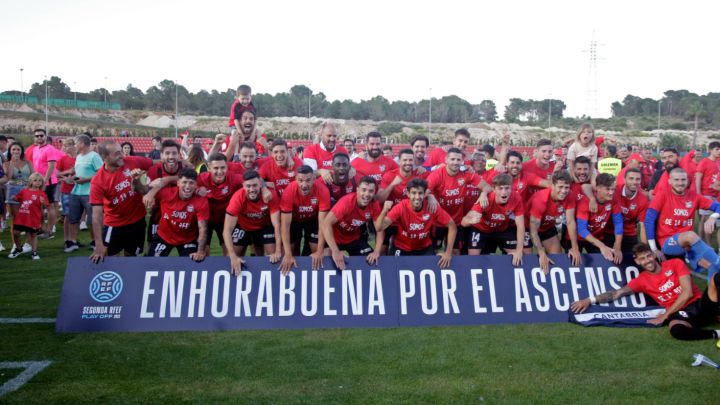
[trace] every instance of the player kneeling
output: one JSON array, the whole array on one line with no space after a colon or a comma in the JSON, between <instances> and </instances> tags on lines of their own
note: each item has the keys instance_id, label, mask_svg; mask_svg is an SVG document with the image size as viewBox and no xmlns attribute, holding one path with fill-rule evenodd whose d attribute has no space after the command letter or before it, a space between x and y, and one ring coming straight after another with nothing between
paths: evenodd
<instances>
[{"instance_id":1,"label":"player kneeling","mask_svg":"<svg viewBox=\"0 0 720 405\"><path fill-rule=\"evenodd\" d=\"M271 199L267 203L261 196L263 184L257 171L252 170L243 173L243 188L239 190L233 195L227 208L223 230L223 239L230 257L233 274L239 275L244 260L240 257L245 255L247 247L252 243L255 256L268 255L271 263L277 263L281 255L280 218L278 197L275 192L271 190Z\"/></svg>"},{"instance_id":2,"label":"player kneeling","mask_svg":"<svg viewBox=\"0 0 720 405\"><path fill-rule=\"evenodd\" d=\"M570 309L576 313L583 313L590 305L611 302L625 296L637 293L647 294L666 309L665 313L647 322L656 326L668 322L671 335L677 339L684 340L720 339L720 330L701 329L702 326L713 323L718 313L718 285L720 285L720 273L715 273L703 294L692 280L690 271L681 259L672 259L659 263L649 244L640 243L633 248L634 260L643 270L637 278L630 280L625 287L574 302Z\"/></svg>"},{"instance_id":3,"label":"player kneeling","mask_svg":"<svg viewBox=\"0 0 720 405\"><path fill-rule=\"evenodd\" d=\"M381 211L379 204L374 198L377 190L377 184L371 176L363 176L358 185L357 191L346 195L339 200L327 215L320 225L324 241L319 241L318 250L324 249L323 242L327 242L334 262L338 269L344 270L346 266L342 251L346 251L350 256L365 255L368 263L377 264L384 238L384 231L377 230L374 249L369 246L367 235L363 230L366 223L377 218Z\"/></svg>"},{"instance_id":4,"label":"player kneeling","mask_svg":"<svg viewBox=\"0 0 720 405\"><path fill-rule=\"evenodd\" d=\"M452 249L457 232L457 226L450 216L442 208L437 207L434 213L429 211L426 193L428 182L419 178L414 178L408 182L407 189L408 198L401 201L394 206L391 200L385 202L383 209L375 222L376 230L383 231L393 224L397 226L398 231L394 238L393 247L390 252L396 256L411 256L434 255L433 242L431 237L431 231L434 226L446 227L448 231L448 241L445 252L439 254L438 266L445 269L450 265L452 254Z\"/></svg>"},{"instance_id":5,"label":"player kneeling","mask_svg":"<svg viewBox=\"0 0 720 405\"><path fill-rule=\"evenodd\" d=\"M522 259L525 236L524 211L524 204L519 194L512 191L512 177L507 174L499 174L492 181L494 190L488 195L488 205L485 209L479 204L475 204L462 220L461 225L465 227L472 226L469 243L468 255L494 254L499 246L504 251L512 255L512 262L514 266L522 265ZM510 228L513 222L515 227Z\"/></svg>"},{"instance_id":6,"label":"player kneeling","mask_svg":"<svg viewBox=\"0 0 720 405\"><path fill-rule=\"evenodd\" d=\"M284 256L279 270L284 274L290 271L292 267L298 267L294 256L300 255L301 240L312 252L313 267L319 267L324 253L318 249L318 243L322 236L319 232L319 223L324 220L330 208L330 194L328 188L323 184L315 181L315 176L311 167L303 164L297 170L295 181L291 182L285 189L280 201L282 242L284 249Z\"/></svg>"},{"instance_id":7,"label":"player kneeling","mask_svg":"<svg viewBox=\"0 0 720 405\"><path fill-rule=\"evenodd\" d=\"M158 200L160 207L160 217L157 232L153 237L148 250L150 256L161 257L168 256L173 249L177 249L179 256L188 256L198 262L204 260L206 255L207 223L209 216L209 205L207 199L196 195L197 185L197 174L193 169L185 168L180 170L177 182L177 187L154 188L145 196Z\"/></svg>"}]
</instances>

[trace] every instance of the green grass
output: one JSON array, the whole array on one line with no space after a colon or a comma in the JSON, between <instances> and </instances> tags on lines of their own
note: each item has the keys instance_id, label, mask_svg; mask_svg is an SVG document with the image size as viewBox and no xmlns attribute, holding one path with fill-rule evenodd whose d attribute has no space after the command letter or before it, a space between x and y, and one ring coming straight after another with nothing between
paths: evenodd
<instances>
[{"instance_id":1,"label":"green grass","mask_svg":"<svg viewBox=\"0 0 720 405\"><path fill-rule=\"evenodd\" d=\"M690 368L693 353L703 353L719 361L720 355L713 342L677 342L663 329L584 328L569 324L375 329L323 329L280 331L240 331L192 333L115 333L55 334L53 324L0 325L0 361L53 360L52 364L19 390L0 399L8 403L69 402L262 402L285 403L316 402L406 402L452 402L655 403L716 403L718 372L709 368ZM62 237L40 244L41 261L35 263L25 256L12 260L0 256L0 317L55 317L67 255L61 252ZM21 370L0 370L0 384L16 375ZM9 248L8 232L0 234L0 240ZM82 249L73 255L88 255L90 250Z\"/></svg>"},{"instance_id":2,"label":"green grass","mask_svg":"<svg viewBox=\"0 0 720 405\"><path fill-rule=\"evenodd\" d=\"M0 369L0 386L6 382L12 379L18 375L24 370L20 368L13 368L11 369Z\"/></svg>"}]
</instances>

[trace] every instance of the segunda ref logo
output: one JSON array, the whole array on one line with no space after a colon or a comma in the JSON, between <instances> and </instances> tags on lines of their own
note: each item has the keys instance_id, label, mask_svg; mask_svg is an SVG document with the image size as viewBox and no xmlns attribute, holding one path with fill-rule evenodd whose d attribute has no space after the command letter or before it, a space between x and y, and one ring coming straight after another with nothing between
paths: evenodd
<instances>
[{"instance_id":1,"label":"segunda ref logo","mask_svg":"<svg viewBox=\"0 0 720 405\"><path fill-rule=\"evenodd\" d=\"M105 271L95 276L91 281L89 288L90 296L96 301L100 303L107 303L112 301L118 297L121 293L123 288L123 280L117 273L110 271Z\"/></svg>"}]
</instances>

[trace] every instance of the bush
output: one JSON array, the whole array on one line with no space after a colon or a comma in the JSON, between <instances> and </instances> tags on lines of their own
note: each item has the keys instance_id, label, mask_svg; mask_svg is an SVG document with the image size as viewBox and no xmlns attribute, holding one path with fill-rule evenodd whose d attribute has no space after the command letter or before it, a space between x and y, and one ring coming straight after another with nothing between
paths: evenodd
<instances>
[{"instance_id":1,"label":"bush","mask_svg":"<svg viewBox=\"0 0 720 405\"><path fill-rule=\"evenodd\" d=\"M675 122L670 125L670 129L679 130L687 130L687 126L685 123L679 122Z\"/></svg>"},{"instance_id":2,"label":"bush","mask_svg":"<svg viewBox=\"0 0 720 405\"><path fill-rule=\"evenodd\" d=\"M659 148L668 148L670 147L675 148L680 151L688 150L688 141L687 137L681 135L665 134L661 134L659 141Z\"/></svg>"},{"instance_id":3,"label":"bush","mask_svg":"<svg viewBox=\"0 0 720 405\"><path fill-rule=\"evenodd\" d=\"M377 131L381 133L383 136L387 136L398 133L402 133L404 127L402 124L395 122L383 122L377 127Z\"/></svg>"}]
</instances>

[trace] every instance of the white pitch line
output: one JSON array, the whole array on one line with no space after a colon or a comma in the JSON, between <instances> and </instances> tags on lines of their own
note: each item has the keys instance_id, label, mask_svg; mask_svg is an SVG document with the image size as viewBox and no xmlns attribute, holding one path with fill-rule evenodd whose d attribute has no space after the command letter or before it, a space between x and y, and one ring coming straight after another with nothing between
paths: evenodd
<instances>
[{"instance_id":1,"label":"white pitch line","mask_svg":"<svg viewBox=\"0 0 720 405\"><path fill-rule=\"evenodd\" d=\"M1 397L20 388L36 375L50 365L52 362L48 360L43 361L10 362L0 362L0 369L12 369L23 368L24 370L19 375L0 386L0 397Z\"/></svg>"},{"instance_id":2,"label":"white pitch line","mask_svg":"<svg viewBox=\"0 0 720 405\"><path fill-rule=\"evenodd\" d=\"M40 323L53 323L57 322L55 318L0 318L0 324L19 324Z\"/></svg>"}]
</instances>

